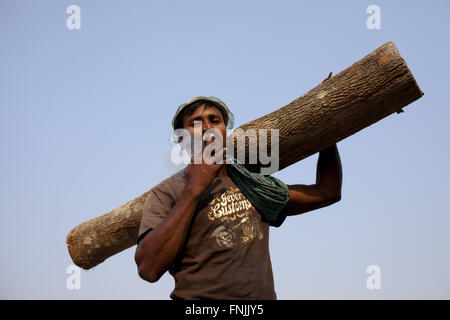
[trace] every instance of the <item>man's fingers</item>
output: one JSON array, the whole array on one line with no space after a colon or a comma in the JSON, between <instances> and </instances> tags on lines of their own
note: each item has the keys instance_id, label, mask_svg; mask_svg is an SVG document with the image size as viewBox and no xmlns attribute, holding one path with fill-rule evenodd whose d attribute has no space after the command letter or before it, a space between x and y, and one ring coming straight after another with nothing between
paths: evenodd
<instances>
[{"instance_id":1,"label":"man's fingers","mask_svg":"<svg viewBox=\"0 0 450 320\"><path fill-rule=\"evenodd\" d=\"M214 149L210 152L206 152L194 154L191 154L191 163L196 164L201 164L203 163L211 165L216 164L218 164L231 163L226 161L229 157L226 156L226 148L220 149L222 150L217 151Z\"/></svg>"},{"instance_id":2,"label":"man's fingers","mask_svg":"<svg viewBox=\"0 0 450 320\"><path fill-rule=\"evenodd\" d=\"M217 153L216 158L216 163L222 164L226 163L223 161L226 161L227 156L226 154L227 150L226 147L224 148Z\"/></svg>"},{"instance_id":3,"label":"man's fingers","mask_svg":"<svg viewBox=\"0 0 450 320\"><path fill-rule=\"evenodd\" d=\"M208 155L206 156L211 157L210 161L207 163L212 164L223 164L224 162L224 156L226 152L226 148L224 148L216 152L212 155Z\"/></svg>"}]
</instances>

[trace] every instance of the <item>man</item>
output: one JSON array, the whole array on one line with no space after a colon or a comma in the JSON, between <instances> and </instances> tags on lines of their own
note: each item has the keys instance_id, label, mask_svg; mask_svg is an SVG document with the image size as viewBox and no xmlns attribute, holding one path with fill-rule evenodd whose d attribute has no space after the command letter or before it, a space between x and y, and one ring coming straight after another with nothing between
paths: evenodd
<instances>
[{"instance_id":1,"label":"man","mask_svg":"<svg viewBox=\"0 0 450 320\"><path fill-rule=\"evenodd\" d=\"M168 178L153 188L145 201L135 257L140 277L150 282L156 282L167 270L175 279L175 287L170 296L174 299L276 299L269 249L269 225L279 226L287 216L296 215L330 205L341 199L342 171L337 145L334 145L320 152L317 166L316 183L312 185L287 185L288 197L275 222L266 221L256 208L236 185L227 170L229 164L219 163L208 164L203 161L189 164L186 168ZM197 97L182 105L173 119L173 129L185 128L193 138L198 130L202 130L200 136L208 130L216 130L226 137L226 129L233 121L233 116L224 103L215 97ZM220 158L226 153L224 148L215 155ZM203 142L203 148L212 142ZM200 122L201 126L195 126Z\"/></svg>"}]
</instances>

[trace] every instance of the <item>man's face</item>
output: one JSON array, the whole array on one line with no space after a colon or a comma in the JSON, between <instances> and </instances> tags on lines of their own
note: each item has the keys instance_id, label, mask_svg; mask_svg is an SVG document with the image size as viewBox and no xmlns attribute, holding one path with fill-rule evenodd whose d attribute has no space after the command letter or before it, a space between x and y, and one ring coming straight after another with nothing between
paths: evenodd
<instances>
[{"instance_id":1,"label":"man's face","mask_svg":"<svg viewBox=\"0 0 450 320\"><path fill-rule=\"evenodd\" d=\"M205 104L201 104L189 115L183 115L183 128L187 130L191 137L191 141L193 142L195 136L199 137L203 137L204 133L208 130L217 130L221 135L224 148L226 144L226 125L223 116L222 112L217 108L213 106L209 106ZM202 148L203 149L209 144L213 142L213 140L206 141L203 139Z\"/></svg>"}]
</instances>

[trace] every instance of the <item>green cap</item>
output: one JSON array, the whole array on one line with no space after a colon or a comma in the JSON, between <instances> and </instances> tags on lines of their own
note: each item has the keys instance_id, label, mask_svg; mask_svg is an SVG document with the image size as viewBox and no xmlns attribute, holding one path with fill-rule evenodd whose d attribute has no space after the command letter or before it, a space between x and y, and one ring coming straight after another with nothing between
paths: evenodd
<instances>
[{"instance_id":1,"label":"green cap","mask_svg":"<svg viewBox=\"0 0 450 320\"><path fill-rule=\"evenodd\" d=\"M223 114L224 120L226 125L229 130L234 126L234 116L232 112L228 108L224 102L218 98L213 96L198 96L180 105L177 110L172 120L172 125L173 129L181 127L179 124L184 109L190 105L198 101L202 101L209 102L215 105Z\"/></svg>"}]
</instances>

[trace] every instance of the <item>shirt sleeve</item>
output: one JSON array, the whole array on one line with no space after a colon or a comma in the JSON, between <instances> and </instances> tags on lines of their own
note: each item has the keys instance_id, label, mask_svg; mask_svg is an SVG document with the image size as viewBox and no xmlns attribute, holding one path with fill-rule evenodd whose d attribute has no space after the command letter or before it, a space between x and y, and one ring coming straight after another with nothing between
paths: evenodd
<instances>
[{"instance_id":1,"label":"shirt sleeve","mask_svg":"<svg viewBox=\"0 0 450 320\"><path fill-rule=\"evenodd\" d=\"M269 222L269 225L273 227L280 227L282 225L286 218L286 216L280 212L276 219Z\"/></svg>"},{"instance_id":2,"label":"shirt sleeve","mask_svg":"<svg viewBox=\"0 0 450 320\"><path fill-rule=\"evenodd\" d=\"M164 190L163 185L158 185L151 189L144 203L143 210L142 219L140 225L137 241L137 243L150 231L159 225L169 215L170 211L174 205L175 201L172 194L168 191Z\"/></svg>"}]
</instances>

